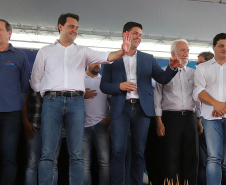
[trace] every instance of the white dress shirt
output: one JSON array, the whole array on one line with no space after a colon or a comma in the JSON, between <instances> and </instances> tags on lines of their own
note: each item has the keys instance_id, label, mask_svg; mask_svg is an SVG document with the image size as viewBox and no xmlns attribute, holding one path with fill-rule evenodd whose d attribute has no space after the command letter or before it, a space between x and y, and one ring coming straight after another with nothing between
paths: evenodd
<instances>
[{"instance_id":1,"label":"white dress shirt","mask_svg":"<svg viewBox=\"0 0 226 185\"><path fill-rule=\"evenodd\" d=\"M225 63L221 66L216 62L215 58L212 58L212 59L206 62L199 65L198 66L195 73L195 88L193 94L194 99L198 101L200 101L198 97L199 93L204 90L211 96L218 101L222 102L226 102L226 63ZM212 111L214 110L213 106L202 103L202 107L201 116L202 116L206 119L210 120L217 119L222 119L222 117L213 117L212 115ZM224 114L223 118L226 118L226 114Z\"/></svg>"},{"instance_id":2,"label":"white dress shirt","mask_svg":"<svg viewBox=\"0 0 226 185\"><path fill-rule=\"evenodd\" d=\"M162 116L162 110L173 111L179 111L186 110L195 111L196 109L196 113L199 118L200 114L200 104L199 102L197 109L196 107L196 103L192 97L194 81L194 74L195 70L191 68L185 66L184 68L178 68L178 72L168 84L164 85L160 84L157 81L154 93L154 101L156 116ZM165 70L166 68L167 67L162 68Z\"/></svg>"},{"instance_id":3,"label":"white dress shirt","mask_svg":"<svg viewBox=\"0 0 226 185\"><path fill-rule=\"evenodd\" d=\"M62 46L57 40L55 43L44 47L40 49L36 57L33 68L31 76L31 85L32 89L36 92L40 92L43 97L45 91L81 91L85 92L84 80L85 66L94 63L112 63L107 61L108 56L110 52L105 52L95 51L87 47L83 46L79 46L74 43L67 47Z\"/></svg>"},{"instance_id":4,"label":"white dress shirt","mask_svg":"<svg viewBox=\"0 0 226 185\"><path fill-rule=\"evenodd\" d=\"M136 84L137 84L137 52L132 56L124 55L123 58L125 68L127 79L127 81L132 82ZM138 90L134 91L127 92L126 99L139 99L139 96L137 91Z\"/></svg>"},{"instance_id":5,"label":"white dress shirt","mask_svg":"<svg viewBox=\"0 0 226 185\"><path fill-rule=\"evenodd\" d=\"M103 94L100 90L99 86L100 86L101 79L101 75L99 73L98 76L93 78L89 76L86 73L85 78L85 88L89 88L91 90L96 90L97 96L96 96L92 99L84 99L85 107L86 118L85 119L85 127L90 127L95 125L108 116L109 110L109 105L107 100L108 96L107 94Z\"/></svg>"}]
</instances>

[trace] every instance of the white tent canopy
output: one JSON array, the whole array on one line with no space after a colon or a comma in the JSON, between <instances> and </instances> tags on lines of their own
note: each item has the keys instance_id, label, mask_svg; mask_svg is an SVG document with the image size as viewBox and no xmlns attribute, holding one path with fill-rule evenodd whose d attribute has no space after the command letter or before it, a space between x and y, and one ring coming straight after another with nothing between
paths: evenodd
<instances>
[{"instance_id":1,"label":"white tent canopy","mask_svg":"<svg viewBox=\"0 0 226 185\"><path fill-rule=\"evenodd\" d=\"M226 23L225 19L226 11L226 4L212 3L207 3L185 0L113 0L66 0L62 1L54 0L49 0L45 1L39 0L18 0L16 1L8 0L1 3L0 10L0 18L8 20L14 27L14 32L28 34L32 32L36 35L50 35L58 37L57 28L57 20L60 14L69 12L78 14L80 16L79 29L80 37L86 38L89 37L95 38L99 36L96 35L102 36L101 40L120 40L123 25L129 21L133 21L141 23L144 27L143 32L143 38L146 42L151 41L156 44L160 44L161 42L167 46L166 42L181 38L187 39L191 45L196 45L201 43L203 47L210 47L212 38L218 33L222 32L226 32Z\"/></svg>"}]
</instances>

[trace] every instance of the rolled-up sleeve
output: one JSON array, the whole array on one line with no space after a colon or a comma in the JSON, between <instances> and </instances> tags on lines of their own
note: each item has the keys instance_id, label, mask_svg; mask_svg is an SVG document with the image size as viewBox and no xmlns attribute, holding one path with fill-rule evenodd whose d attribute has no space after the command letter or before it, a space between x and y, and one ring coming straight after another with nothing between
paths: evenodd
<instances>
[{"instance_id":1,"label":"rolled-up sleeve","mask_svg":"<svg viewBox=\"0 0 226 185\"><path fill-rule=\"evenodd\" d=\"M199 93L206 89L206 81L204 77L204 71L201 66L198 66L195 72L194 83L193 99L196 101L200 102L199 95Z\"/></svg>"},{"instance_id":2,"label":"rolled-up sleeve","mask_svg":"<svg viewBox=\"0 0 226 185\"><path fill-rule=\"evenodd\" d=\"M154 104L156 116L162 116L162 105L161 107L162 103L162 99L163 85L157 82L156 82L155 86L154 95Z\"/></svg>"},{"instance_id":3,"label":"rolled-up sleeve","mask_svg":"<svg viewBox=\"0 0 226 185\"><path fill-rule=\"evenodd\" d=\"M112 62L107 61L108 57L110 53L111 52L105 52L93 50L87 47L85 47L86 57L86 64L88 65L96 63L105 64L111 64Z\"/></svg>"},{"instance_id":4,"label":"rolled-up sleeve","mask_svg":"<svg viewBox=\"0 0 226 185\"><path fill-rule=\"evenodd\" d=\"M44 58L42 50L39 50L39 52L37 54L33 67L31 75L31 79L30 84L32 89L36 92L40 92L40 87L41 81L44 75Z\"/></svg>"}]
</instances>

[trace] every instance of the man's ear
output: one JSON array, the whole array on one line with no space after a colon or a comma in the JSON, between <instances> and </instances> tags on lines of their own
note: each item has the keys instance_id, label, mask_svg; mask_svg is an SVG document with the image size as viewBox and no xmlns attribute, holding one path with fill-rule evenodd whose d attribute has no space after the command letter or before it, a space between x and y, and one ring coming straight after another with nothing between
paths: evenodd
<instances>
[{"instance_id":1,"label":"man's ear","mask_svg":"<svg viewBox=\"0 0 226 185\"><path fill-rule=\"evenodd\" d=\"M9 37L9 41L10 39L12 34L12 30L11 30L9 32L8 30Z\"/></svg>"},{"instance_id":2,"label":"man's ear","mask_svg":"<svg viewBox=\"0 0 226 185\"><path fill-rule=\"evenodd\" d=\"M61 33L63 26L64 25L59 24L58 23L58 28L60 31Z\"/></svg>"},{"instance_id":3,"label":"man's ear","mask_svg":"<svg viewBox=\"0 0 226 185\"><path fill-rule=\"evenodd\" d=\"M176 58L176 55L174 51L171 51L171 54L172 58Z\"/></svg>"}]
</instances>

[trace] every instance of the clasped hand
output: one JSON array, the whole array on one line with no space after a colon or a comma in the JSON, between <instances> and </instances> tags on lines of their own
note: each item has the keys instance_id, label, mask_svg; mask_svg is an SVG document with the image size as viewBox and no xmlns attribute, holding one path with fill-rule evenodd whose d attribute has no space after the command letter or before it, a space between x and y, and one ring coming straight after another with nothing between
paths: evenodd
<instances>
[{"instance_id":1,"label":"clasped hand","mask_svg":"<svg viewBox=\"0 0 226 185\"><path fill-rule=\"evenodd\" d=\"M91 90L88 88L84 89L86 90L84 95L84 99L93 99L96 95L97 97L97 93L96 90Z\"/></svg>"},{"instance_id":2,"label":"clasped hand","mask_svg":"<svg viewBox=\"0 0 226 185\"><path fill-rule=\"evenodd\" d=\"M212 112L212 116L215 117L219 117L224 116L225 113L226 115L226 103L222 102L219 102L214 105L214 110Z\"/></svg>"},{"instance_id":3,"label":"clasped hand","mask_svg":"<svg viewBox=\"0 0 226 185\"><path fill-rule=\"evenodd\" d=\"M136 91L137 89L137 85L135 83L126 81L127 82L121 82L119 88L121 89L119 90L126 91L130 91L128 92L132 91Z\"/></svg>"}]
</instances>

